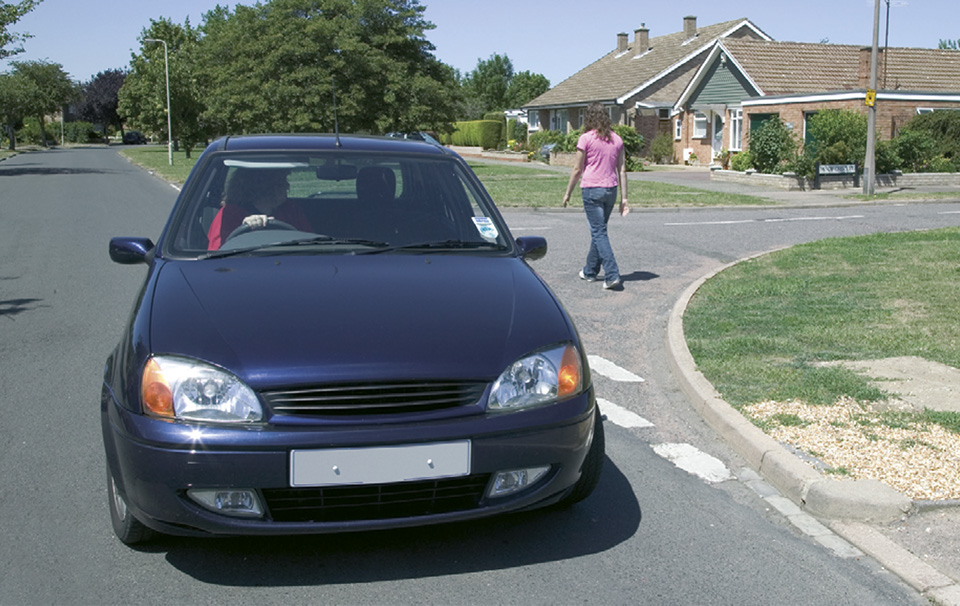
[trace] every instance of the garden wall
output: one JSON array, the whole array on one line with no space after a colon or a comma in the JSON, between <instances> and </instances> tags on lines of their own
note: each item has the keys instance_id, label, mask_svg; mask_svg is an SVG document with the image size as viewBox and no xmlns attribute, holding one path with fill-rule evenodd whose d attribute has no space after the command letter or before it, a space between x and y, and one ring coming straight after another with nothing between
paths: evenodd
<instances>
[{"instance_id":1,"label":"garden wall","mask_svg":"<svg viewBox=\"0 0 960 606\"><path fill-rule=\"evenodd\" d=\"M711 180L721 182L745 184L788 190L808 190L813 189L812 181L790 172L779 175L762 174L752 171L741 172L726 170L712 170ZM895 171L894 173L877 175L876 185L887 187L960 186L960 173L902 173ZM821 175L821 189L846 189L855 187L852 175Z\"/></svg>"}]
</instances>

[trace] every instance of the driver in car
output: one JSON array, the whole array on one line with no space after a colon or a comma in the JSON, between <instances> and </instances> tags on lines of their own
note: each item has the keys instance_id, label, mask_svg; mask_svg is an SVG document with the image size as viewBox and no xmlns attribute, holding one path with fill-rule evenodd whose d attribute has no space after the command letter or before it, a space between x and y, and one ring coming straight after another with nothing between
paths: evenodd
<instances>
[{"instance_id":1,"label":"driver in car","mask_svg":"<svg viewBox=\"0 0 960 606\"><path fill-rule=\"evenodd\" d=\"M237 230L242 227L246 229L260 229L268 226L272 222L284 223L298 230L310 232L312 228L309 221L297 203L287 198L289 186L287 178L288 171L272 169L260 169L240 168L233 173L227 183L223 202L208 231L209 250L218 250L225 241Z\"/></svg>"}]
</instances>

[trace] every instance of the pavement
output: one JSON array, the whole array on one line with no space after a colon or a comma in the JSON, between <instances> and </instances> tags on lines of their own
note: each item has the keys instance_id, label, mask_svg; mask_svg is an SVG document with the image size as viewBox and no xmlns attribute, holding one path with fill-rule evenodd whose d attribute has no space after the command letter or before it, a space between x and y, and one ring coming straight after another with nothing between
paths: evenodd
<instances>
[{"instance_id":1,"label":"pavement","mask_svg":"<svg viewBox=\"0 0 960 606\"><path fill-rule=\"evenodd\" d=\"M702 277L688 287L674 305L668 324L667 343L673 369L685 394L707 423L747 461L751 469L741 472L741 479L796 526L841 557L870 556L932 602L946 606L960 606L960 502L915 502L877 480L840 480L824 476L751 423L725 401L696 368L683 334L682 317L689 301L703 282L730 265ZM794 191L762 189L749 185L710 182L708 171L702 169L632 173L629 180L653 180L709 190L755 195L773 200L776 206L831 207L877 204L845 197L860 192L856 190ZM903 194L941 191L956 192L956 197L938 198L935 202L960 202L960 187L925 187L906 190L895 188L877 188L876 193L899 192ZM908 197L889 201L896 204L911 203Z\"/></svg>"}]
</instances>

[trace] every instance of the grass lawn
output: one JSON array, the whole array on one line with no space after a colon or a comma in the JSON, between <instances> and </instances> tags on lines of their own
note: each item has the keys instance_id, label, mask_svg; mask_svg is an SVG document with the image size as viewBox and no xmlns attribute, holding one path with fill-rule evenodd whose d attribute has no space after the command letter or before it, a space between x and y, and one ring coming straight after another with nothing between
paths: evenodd
<instances>
[{"instance_id":1,"label":"grass lawn","mask_svg":"<svg viewBox=\"0 0 960 606\"><path fill-rule=\"evenodd\" d=\"M881 193L877 193L873 195L865 195L861 194L844 196L844 198L865 201L885 201L908 200L912 201L919 200L935 200L948 199L952 200L960 197L960 192L922 192L900 191L902 192Z\"/></svg>"},{"instance_id":2,"label":"grass lawn","mask_svg":"<svg viewBox=\"0 0 960 606\"><path fill-rule=\"evenodd\" d=\"M136 164L148 170L155 172L170 182L182 184L186 179L203 149L199 148L192 151L191 158L187 158L184 151L173 152L173 166L170 165L167 145L141 145L139 146L125 146L120 149L120 153L128 158Z\"/></svg>"},{"instance_id":3,"label":"grass lawn","mask_svg":"<svg viewBox=\"0 0 960 606\"><path fill-rule=\"evenodd\" d=\"M739 409L766 401L832 405L843 397L866 403L886 399L886 394L869 383L866 377L841 366L822 366L819 362L915 356L960 369L960 231L957 227L938 230L831 239L793 247L738 264L707 281L693 297L684 317L685 337L698 368L730 404ZM956 431L960 424L957 413L944 413L940 423Z\"/></svg>"},{"instance_id":4,"label":"grass lawn","mask_svg":"<svg viewBox=\"0 0 960 606\"><path fill-rule=\"evenodd\" d=\"M495 202L501 207L559 208L569 179L569 172L559 172L534 165L507 165L468 161ZM769 200L754 196L721 193L649 181L630 181L628 194L631 208L693 207L770 204ZM571 205L580 206L579 189L575 189L571 199Z\"/></svg>"}]
</instances>

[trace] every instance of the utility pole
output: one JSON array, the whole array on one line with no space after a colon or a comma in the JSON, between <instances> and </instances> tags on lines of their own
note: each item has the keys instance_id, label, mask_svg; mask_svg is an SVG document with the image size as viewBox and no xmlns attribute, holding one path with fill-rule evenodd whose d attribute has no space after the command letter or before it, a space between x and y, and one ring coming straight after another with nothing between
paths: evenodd
<instances>
[{"instance_id":1,"label":"utility pole","mask_svg":"<svg viewBox=\"0 0 960 606\"><path fill-rule=\"evenodd\" d=\"M875 191L876 165L876 95L878 64L878 47L880 12L880 0L875 0L875 4L873 28L873 38L871 54L871 68L869 89L866 91L865 102L868 108L867 142L864 172L863 195L873 195Z\"/></svg>"}]
</instances>

